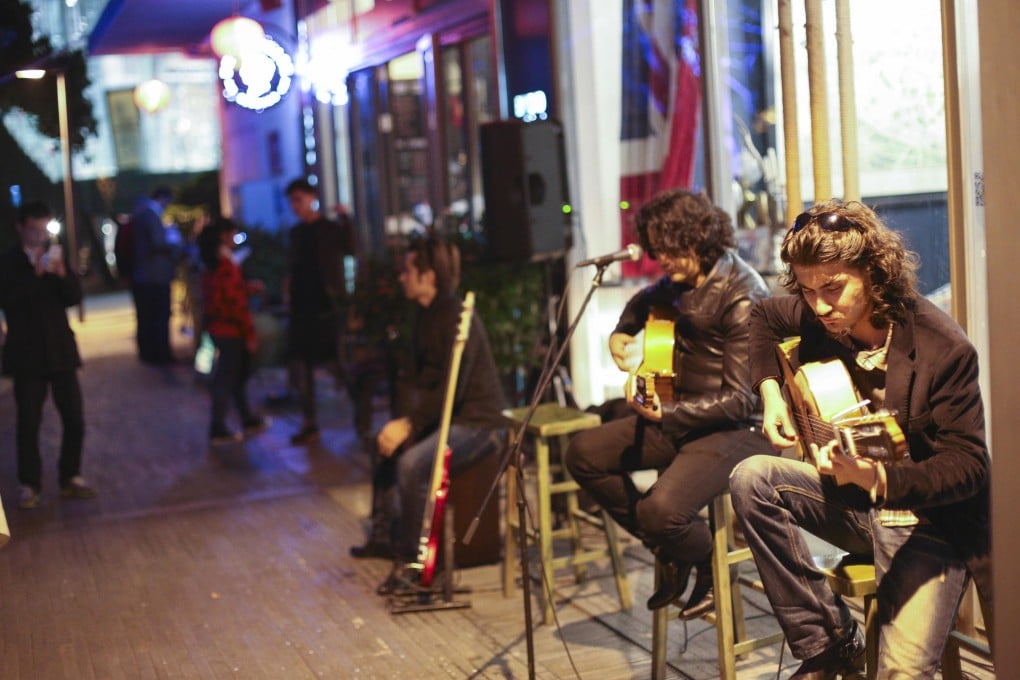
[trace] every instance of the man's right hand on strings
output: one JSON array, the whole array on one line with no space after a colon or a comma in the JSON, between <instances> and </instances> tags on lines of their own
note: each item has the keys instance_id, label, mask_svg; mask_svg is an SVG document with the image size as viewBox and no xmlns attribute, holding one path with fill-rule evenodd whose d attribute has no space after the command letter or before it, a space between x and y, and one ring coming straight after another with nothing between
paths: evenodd
<instances>
[{"instance_id":1,"label":"man's right hand on strings","mask_svg":"<svg viewBox=\"0 0 1020 680\"><path fill-rule=\"evenodd\" d=\"M609 347L613 360L621 371L633 373L639 368L642 362L642 348L635 337L621 332L611 334L609 341Z\"/></svg>"}]
</instances>

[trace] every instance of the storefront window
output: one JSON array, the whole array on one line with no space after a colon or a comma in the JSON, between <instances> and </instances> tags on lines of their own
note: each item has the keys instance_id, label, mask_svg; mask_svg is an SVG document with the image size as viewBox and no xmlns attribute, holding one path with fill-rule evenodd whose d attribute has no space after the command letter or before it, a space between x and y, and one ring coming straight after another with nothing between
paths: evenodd
<instances>
[{"instance_id":1,"label":"storefront window","mask_svg":"<svg viewBox=\"0 0 1020 680\"><path fill-rule=\"evenodd\" d=\"M392 120L392 142L394 162L395 200L395 211L398 222L398 231L403 233L418 227L430 225L433 219L432 210L429 201L429 146L423 100L423 66L420 53L413 52L390 61L388 67L390 92L389 103Z\"/></svg>"},{"instance_id":2,"label":"storefront window","mask_svg":"<svg viewBox=\"0 0 1020 680\"><path fill-rule=\"evenodd\" d=\"M446 210L450 219L460 220L469 215L470 177L469 172L466 113L463 71L461 63L461 49L459 45L444 47L441 52L441 73L445 98L445 155L447 182Z\"/></svg>"},{"instance_id":3,"label":"storefront window","mask_svg":"<svg viewBox=\"0 0 1020 680\"><path fill-rule=\"evenodd\" d=\"M492 62L491 39L486 36L471 41L468 45L471 87L469 101L470 143L471 199L472 224L480 224L484 209L484 201L482 189L480 147L478 141L478 131L481 125L497 118L496 107L496 87Z\"/></svg>"},{"instance_id":4,"label":"storefront window","mask_svg":"<svg viewBox=\"0 0 1020 680\"><path fill-rule=\"evenodd\" d=\"M845 143L851 140L857 159L855 174L863 203L875 208L888 225L903 233L909 247L921 256L920 291L948 310L950 269L945 93L943 87L940 9L938 0L903 0L894 4L876 0L855 0L850 6L854 111L858 120L847 132L840 124L835 2L821 2L822 50L812 49L824 62L826 98L813 124L826 124L829 162L825 170L834 197L847 198L843 164ZM800 194L804 205L793 206L794 212L830 197L817 195L815 188L817 145L812 138L812 94L808 80L808 54L804 3L792 4L798 111L782 111L776 7L770 3L745 0L730 5L728 96L732 104L732 171L744 204L737 206L737 223L744 254L766 274L775 269L773 237L780 236L786 224L776 223L770 240L764 225L786 217L775 209L775 198ZM797 147L782 139L783 115L797 115ZM800 160L800 177L785 177L783 156L795 152Z\"/></svg>"}]
</instances>

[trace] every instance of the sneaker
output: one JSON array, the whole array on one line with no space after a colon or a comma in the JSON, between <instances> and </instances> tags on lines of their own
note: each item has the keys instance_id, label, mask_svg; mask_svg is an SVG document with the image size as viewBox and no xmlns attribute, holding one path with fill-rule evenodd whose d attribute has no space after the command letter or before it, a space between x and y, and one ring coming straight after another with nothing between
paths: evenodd
<instances>
[{"instance_id":1,"label":"sneaker","mask_svg":"<svg viewBox=\"0 0 1020 680\"><path fill-rule=\"evenodd\" d=\"M243 436L239 433L231 431L225 428L213 428L210 433L209 441L211 445L217 446L240 442L243 440Z\"/></svg>"},{"instance_id":2,"label":"sneaker","mask_svg":"<svg viewBox=\"0 0 1020 680\"><path fill-rule=\"evenodd\" d=\"M27 485L23 485L21 488L20 497L18 507L22 509L32 509L38 506L41 498L39 490Z\"/></svg>"},{"instance_id":3,"label":"sneaker","mask_svg":"<svg viewBox=\"0 0 1020 680\"><path fill-rule=\"evenodd\" d=\"M97 491L89 486L81 476L74 476L61 488L61 496L65 498L84 499L90 499L98 496Z\"/></svg>"},{"instance_id":4,"label":"sneaker","mask_svg":"<svg viewBox=\"0 0 1020 680\"><path fill-rule=\"evenodd\" d=\"M244 436L254 436L266 430L269 426L272 420L268 417L254 416L253 417L246 419L243 424L243 430Z\"/></svg>"},{"instance_id":5,"label":"sneaker","mask_svg":"<svg viewBox=\"0 0 1020 680\"><path fill-rule=\"evenodd\" d=\"M311 426L305 425L296 434L291 437L290 442L293 445L307 445L318 441L320 437L320 432L318 426Z\"/></svg>"}]
</instances>

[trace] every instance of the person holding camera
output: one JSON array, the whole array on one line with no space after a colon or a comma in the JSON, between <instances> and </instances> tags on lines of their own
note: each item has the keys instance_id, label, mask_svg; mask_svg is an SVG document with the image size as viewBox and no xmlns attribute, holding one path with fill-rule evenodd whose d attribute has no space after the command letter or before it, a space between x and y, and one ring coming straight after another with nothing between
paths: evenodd
<instances>
[{"instance_id":1,"label":"person holding camera","mask_svg":"<svg viewBox=\"0 0 1020 680\"><path fill-rule=\"evenodd\" d=\"M21 486L20 509L35 508L40 501L42 466L39 448L39 432L47 393L50 389L63 426L58 476L62 496L69 498L92 498L97 494L80 475L84 433L83 401L77 374L81 362L75 338L68 322L66 309L80 302L83 294L80 280L66 262L59 244L51 244L47 226L53 219L51 208L40 202L29 202L19 208L17 228L20 242L0 256L0 306L4 311L8 327L7 336L2 355L2 373L13 377L16 409L16 439L18 476Z\"/></svg>"}]
</instances>

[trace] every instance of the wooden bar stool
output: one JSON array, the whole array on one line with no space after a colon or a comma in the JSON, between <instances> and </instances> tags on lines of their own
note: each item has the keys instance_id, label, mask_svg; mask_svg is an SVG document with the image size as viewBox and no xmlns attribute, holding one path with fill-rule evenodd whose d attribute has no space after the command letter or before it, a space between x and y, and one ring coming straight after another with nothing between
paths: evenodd
<instances>
[{"instance_id":1,"label":"wooden bar stool","mask_svg":"<svg viewBox=\"0 0 1020 680\"><path fill-rule=\"evenodd\" d=\"M816 563L826 574L830 588L836 593L844 597L859 597L863 599L865 626L866 654L866 675L869 680L873 680L877 674L878 651L877 601L876 596L877 589L875 569L873 563L861 561L859 557L847 554L836 564L830 567Z\"/></svg>"},{"instance_id":2,"label":"wooden bar stool","mask_svg":"<svg viewBox=\"0 0 1020 680\"><path fill-rule=\"evenodd\" d=\"M866 653L866 675L869 680L873 680L877 675L877 669L880 633L877 621L877 585L874 565L869 562L861 562L859 558L847 554L836 566L829 568L822 567L826 573L830 587L835 592L843 596L863 598L865 623ZM941 672L944 680L962 680L964 676L961 668L960 649L965 648L986 660L991 661L991 650L987 643L957 628L951 632L942 656Z\"/></svg>"},{"instance_id":3,"label":"wooden bar stool","mask_svg":"<svg viewBox=\"0 0 1020 680\"><path fill-rule=\"evenodd\" d=\"M579 508L576 492L581 488L571 477L559 457L566 448L570 434L599 426L601 422L600 416L552 403L539 405L524 433L533 438L535 459L534 474L537 482L538 528L527 528L527 541L538 545L543 572L550 588L554 588L554 574L557 569L573 566L576 582L582 582L586 576L586 563L606 557L611 559L621 607L627 609L631 607L632 599L626 576L615 523L603 509L598 517ZM511 461L506 478L506 528L504 542L503 581L504 596L510 597L514 590L514 581L519 559L516 461ZM581 520L604 530L607 546L601 549L585 550L581 542L580 524ZM566 524L561 528L553 530L552 497L563 494L566 504ZM514 437L527 412L527 407L503 410L508 423L509 439ZM570 538L571 553L554 557L554 539L563 537ZM551 621L552 602L544 587L540 588L543 605L543 622ZM551 461L550 444L553 437L558 438L557 459Z\"/></svg>"},{"instance_id":4,"label":"wooden bar stool","mask_svg":"<svg viewBox=\"0 0 1020 680\"><path fill-rule=\"evenodd\" d=\"M736 680L736 658L752 651L784 640L783 632L779 632L760 638L747 638L740 585L762 590L760 583L742 579L736 573L737 565L752 558L749 548L735 546L730 533L732 514L728 491L715 497L709 507L709 521L713 539L712 563L715 610L702 617L716 625L719 671L721 680ZM652 679L659 680L665 678L668 621L678 617L679 608L669 606L653 612L652 653ZM663 575L664 565L656 559L655 572L655 585L657 588Z\"/></svg>"}]
</instances>

